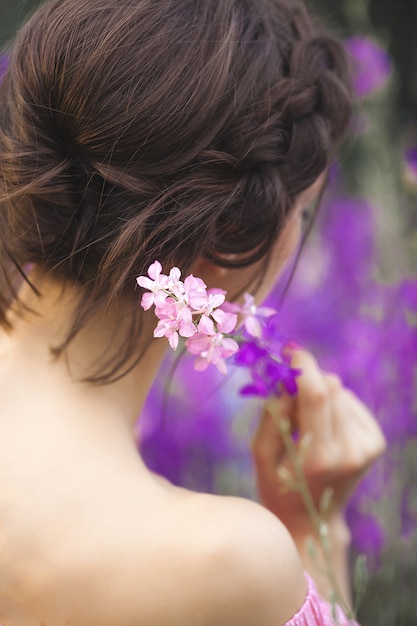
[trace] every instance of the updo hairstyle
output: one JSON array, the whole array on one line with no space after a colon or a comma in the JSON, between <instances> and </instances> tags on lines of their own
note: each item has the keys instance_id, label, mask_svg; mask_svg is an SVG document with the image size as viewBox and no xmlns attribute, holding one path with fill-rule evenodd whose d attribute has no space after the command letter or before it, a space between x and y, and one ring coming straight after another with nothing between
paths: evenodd
<instances>
[{"instance_id":1,"label":"updo hairstyle","mask_svg":"<svg viewBox=\"0 0 417 626\"><path fill-rule=\"evenodd\" d=\"M137 347L141 329L140 294L135 291L135 280L157 258L166 269L177 264L185 274L202 255L223 267L243 267L267 257L285 224L295 200L325 170L346 127L351 105L348 61L342 45L329 35L298 0L53 0L45 3L20 31L11 52L9 68L0 88L0 268L1 277L0 322L7 327L6 312L16 297L14 271L35 263L58 279L79 287L82 295L67 339L57 352L63 351L87 321L125 293L132 293L138 299L126 324L126 337L122 347L89 378L94 382L107 382L124 373L139 357Z\"/></svg>"}]
</instances>

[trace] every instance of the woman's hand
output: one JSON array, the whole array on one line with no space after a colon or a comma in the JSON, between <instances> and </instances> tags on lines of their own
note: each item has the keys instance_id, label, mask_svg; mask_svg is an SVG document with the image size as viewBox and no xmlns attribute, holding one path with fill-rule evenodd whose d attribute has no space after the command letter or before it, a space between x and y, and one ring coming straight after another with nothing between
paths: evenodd
<instances>
[{"instance_id":1,"label":"woman's hand","mask_svg":"<svg viewBox=\"0 0 417 626\"><path fill-rule=\"evenodd\" d=\"M298 380L298 395L294 397L285 396L275 401L271 409L281 417L287 418L293 430L298 432L298 442L305 437L311 438L305 457L304 474L317 509L326 486L332 488L333 492L329 513L329 520L338 517L359 480L370 466L386 449L385 439L377 422L360 400L350 391L345 389L337 376L322 372L314 358L303 350L293 351L292 366L303 370ZM299 493L285 491L277 470L284 468L293 474L292 467L274 417L265 409L253 446L259 494L263 504L281 519L295 538L312 532L312 525Z\"/></svg>"},{"instance_id":2,"label":"woman's hand","mask_svg":"<svg viewBox=\"0 0 417 626\"><path fill-rule=\"evenodd\" d=\"M253 449L259 493L262 503L276 515L287 527L296 545L305 569L314 577L319 590L323 597L329 599L336 591L338 599L347 608L350 604L350 589L348 567L349 533L343 518L343 509L347 500L360 479L373 462L383 453L386 447L383 435L375 419L355 395L344 387L337 376L322 372L314 358L302 349L293 353L292 366L303 370L298 380L298 393L296 397L285 396L272 402L269 407L273 414L266 409L254 440ZM293 473L293 468L277 425L277 419L286 418L292 430L298 432L298 442L310 440L305 452L304 475L316 509L319 509L324 490L331 487L333 493L326 516L332 573L329 577L329 562L317 537L317 526L313 522L298 492L285 490L281 476ZM315 554L314 559L306 542L307 535L312 538Z\"/></svg>"}]
</instances>

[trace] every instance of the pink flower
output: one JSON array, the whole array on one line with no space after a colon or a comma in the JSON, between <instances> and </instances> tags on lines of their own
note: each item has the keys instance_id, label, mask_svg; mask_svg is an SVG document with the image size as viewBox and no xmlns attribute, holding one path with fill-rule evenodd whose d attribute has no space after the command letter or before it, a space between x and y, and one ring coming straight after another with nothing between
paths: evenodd
<instances>
[{"instance_id":1,"label":"pink flower","mask_svg":"<svg viewBox=\"0 0 417 626\"><path fill-rule=\"evenodd\" d=\"M166 296L157 303L155 303L155 314L158 319L172 318L173 319L178 317L178 310L182 306L174 297L170 296Z\"/></svg>"},{"instance_id":2,"label":"pink flower","mask_svg":"<svg viewBox=\"0 0 417 626\"><path fill-rule=\"evenodd\" d=\"M164 303L164 306L158 307L155 311L159 320L158 324L154 331L154 337L167 337L171 348L177 349L179 341L179 335L186 338L191 337L197 333L197 329L192 319L192 312L186 307L177 302L172 298L167 298Z\"/></svg>"},{"instance_id":3,"label":"pink flower","mask_svg":"<svg viewBox=\"0 0 417 626\"><path fill-rule=\"evenodd\" d=\"M245 292L244 297L244 304L239 308L243 318L242 323L249 335L258 338L262 336L262 326L259 318L269 317L277 313L274 309L267 307L257 307L253 296Z\"/></svg>"},{"instance_id":4,"label":"pink flower","mask_svg":"<svg viewBox=\"0 0 417 626\"><path fill-rule=\"evenodd\" d=\"M237 321L237 315L233 313L227 312L221 309L216 309L212 314L213 319L216 321L218 329L220 332L228 334L234 331L236 327Z\"/></svg>"},{"instance_id":5,"label":"pink flower","mask_svg":"<svg viewBox=\"0 0 417 626\"><path fill-rule=\"evenodd\" d=\"M216 334L216 331L213 320L209 317L207 315L203 314L198 324L198 333L204 335L212 335Z\"/></svg>"},{"instance_id":6,"label":"pink flower","mask_svg":"<svg viewBox=\"0 0 417 626\"><path fill-rule=\"evenodd\" d=\"M179 324L174 320L165 319L159 321L157 326L154 331L153 336L156 338L160 338L165 337L168 339L170 346L173 350L177 349L179 341L179 337L178 332Z\"/></svg>"},{"instance_id":7,"label":"pink flower","mask_svg":"<svg viewBox=\"0 0 417 626\"><path fill-rule=\"evenodd\" d=\"M162 265L156 260L148 269L148 277L142 276L137 277L137 283L143 288L149 291L151 293L146 293L142 295L141 305L144 310L150 309L152 305L161 301L161 295L163 300L166 296L165 291L168 284L168 277L161 273L162 271Z\"/></svg>"},{"instance_id":8,"label":"pink flower","mask_svg":"<svg viewBox=\"0 0 417 626\"><path fill-rule=\"evenodd\" d=\"M219 289L213 288L207 291L208 295L207 305L208 309L211 308L211 311L218 307L222 306L225 301L226 291Z\"/></svg>"},{"instance_id":9,"label":"pink flower","mask_svg":"<svg viewBox=\"0 0 417 626\"><path fill-rule=\"evenodd\" d=\"M201 279L194 277L191 273L184 281L184 290L185 302L190 306L196 311L200 311L206 305L208 298L206 287L205 283Z\"/></svg>"},{"instance_id":10,"label":"pink flower","mask_svg":"<svg viewBox=\"0 0 417 626\"><path fill-rule=\"evenodd\" d=\"M237 314L241 313L242 308L238 303L234 302L225 301L223 305L221 307L224 311L233 313Z\"/></svg>"},{"instance_id":11,"label":"pink flower","mask_svg":"<svg viewBox=\"0 0 417 626\"><path fill-rule=\"evenodd\" d=\"M213 335L207 335L197 334L187 340L186 345L189 352L198 356L194 364L194 370L203 371L211 364L215 365L222 374L227 374L227 368L225 359L233 355L239 350L239 346L233 339L225 337L222 333L217 333Z\"/></svg>"},{"instance_id":12,"label":"pink flower","mask_svg":"<svg viewBox=\"0 0 417 626\"><path fill-rule=\"evenodd\" d=\"M167 282L167 289L174 295L180 296L184 293L183 288L183 283L180 281L181 273L180 269L174 266L170 271Z\"/></svg>"},{"instance_id":13,"label":"pink flower","mask_svg":"<svg viewBox=\"0 0 417 626\"><path fill-rule=\"evenodd\" d=\"M217 322L218 330L225 332L230 332L236 327L236 320L233 325L233 319L238 317L226 313L217 308L224 303L225 297L225 292L221 290L213 290L208 291L205 301L198 312L202 314L198 326L198 331L203 334L213 335L217 332L213 321ZM228 329L222 328L228 321Z\"/></svg>"},{"instance_id":14,"label":"pink flower","mask_svg":"<svg viewBox=\"0 0 417 626\"><path fill-rule=\"evenodd\" d=\"M137 277L137 283L148 292L142 295L142 306L146 311L155 305L155 314L159 321L154 331L154 337L166 337L174 351L178 346L180 336L187 339L186 345L189 351L198 357L195 362L195 369L204 370L212 363L223 373L227 372L225 359L236 353L239 348L237 342L227 336L236 329L239 312L243 317L248 332L261 334L261 326L256 316L268 316L274 313L273 309L256 308L253 297L246 293L243 307L225 301L226 291L219 289L208 289L203 281L191 274L181 281L181 270L177 267L172 267L168 276L162 273L162 265L156 260L148 269L148 276Z\"/></svg>"},{"instance_id":15,"label":"pink flower","mask_svg":"<svg viewBox=\"0 0 417 626\"><path fill-rule=\"evenodd\" d=\"M235 330L237 322L237 315L232 313L228 313L220 309L216 309L211 313L211 317L205 314L202 315L198 324L198 332L207 335L214 335L218 332L225 334L231 333ZM218 327L216 329L215 322Z\"/></svg>"}]
</instances>

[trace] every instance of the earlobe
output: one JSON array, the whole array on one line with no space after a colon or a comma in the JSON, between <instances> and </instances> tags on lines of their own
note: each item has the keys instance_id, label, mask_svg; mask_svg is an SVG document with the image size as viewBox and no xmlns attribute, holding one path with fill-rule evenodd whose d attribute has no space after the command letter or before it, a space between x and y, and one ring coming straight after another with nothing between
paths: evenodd
<instances>
[{"instance_id":1,"label":"earlobe","mask_svg":"<svg viewBox=\"0 0 417 626\"><path fill-rule=\"evenodd\" d=\"M201 257L196 263L193 269L194 274L202 277L207 276L211 276L216 279L220 279L226 277L230 270L228 268L222 267L203 257ZM237 255L227 255L227 259L231 259Z\"/></svg>"},{"instance_id":2,"label":"earlobe","mask_svg":"<svg viewBox=\"0 0 417 626\"><path fill-rule=\"evenodd\" d=\"M223 267L213 264L212 265L212 270L215 275L220 278L222 278L226 276L228 274L229 270L228 268Z\"/></svg>"}]
</instances>

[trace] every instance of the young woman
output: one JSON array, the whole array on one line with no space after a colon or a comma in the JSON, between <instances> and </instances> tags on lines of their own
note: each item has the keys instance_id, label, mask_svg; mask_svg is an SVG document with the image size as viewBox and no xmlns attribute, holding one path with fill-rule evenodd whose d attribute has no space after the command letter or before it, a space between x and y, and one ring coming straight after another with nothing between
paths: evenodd
<instances>
[{"instance_id":1,"label":"young woman","mask_svg":"<svg viewBox=\"0 0 417 626\"><path fill-rule=\"evenodd\" d=\"M0 341L0 623L4 626L279 626L283 624L331 624L330 611L303 570L310 570L324 598L329 590L304 553L305 537L311 533L310 521L297 498L280 493L276 469L286 463L285 452L269 413L264 415L254 446L260 495L265 507L244 500L198 494L176 488L148 471L137 452L133 427L165 351L166 341L153 339L154 313L141 311L136 281L157 258L166 270L175 265L204 279L208 286L227 289L230 300L249 288L262 298L299 241L303 213L320 193L331 157L347 125L351 106L344 49L294 0L51 0L38 10L17 36L0 93L0 260L1 264ZM384 440L372 416L336 378L321 371L311 354L294 349L293 364L303 370L296 399L280 398L280 409L301 433L313 433L305 471L315 500L329 484L335 492L329 520L336 576L348 599L346 560L348 537L342 507L361 474L384 449Z\"/></svg>"}]
</instances>

